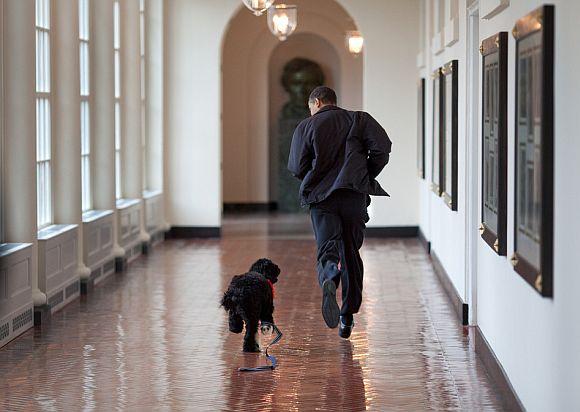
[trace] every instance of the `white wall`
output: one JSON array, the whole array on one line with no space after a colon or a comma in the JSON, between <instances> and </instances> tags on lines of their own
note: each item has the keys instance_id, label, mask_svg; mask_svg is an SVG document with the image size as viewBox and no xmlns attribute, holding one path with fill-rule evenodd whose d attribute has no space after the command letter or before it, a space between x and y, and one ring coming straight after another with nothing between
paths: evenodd
<instances>
[{"instance_id":1,"label":"white wall","mask_svg":"<svg viewBox=\"0 0 580 412\"><path fill-rule=\"evenodd\" d=\"M460 103L458 107L459 114L458 127L458 186L457 211L453 211L438 197L430 189L429 185L432 180L431 173L433 118L432 114L433 100L433 85L429 76L436 69L455 59L459 60L458 71L458 94L459 102L467 102L466 86L467 82L467 56L466 52L467 36L466 19L459 19L459 38L457 42L449 47L446 47L444 52L438 55L431 54L428 60L430 64L426 77L427 97L430 109L427 113L427 144L429 149L426 153L426 165L428 178L423 183L423 189L427 188L430 199L430 205L428 213L430 224L429 232L433 250L444 266L460 295L466 301L468 300L465 273L465 246L466 242L465 227L467 208L465 187L466 165L465 161L466 141L466 111L467 105ZM460 2L459 16L466 15L465 2ZM446 17L445 22L449 24Z\"/></svg>"},{"instance_id":2,"label":"white wall","mask_svg":"<svg viewBox=\"0 0 580 412\"><path fill-rule=\"evenodd\" d=\"M365 37L363 104L364 110L370 113L383 125L393 142L392 153L390 163L379 177L379 181L390 194L391 198L374 197L370 210L371 220L368 226L385 226L418 225L418 185L415 168L416 148L416 83L418 75L415 64L417 51L414 47L418 42L419 0L368 0L362 3L358 0L341 0L340 2L354 19Z\"/></svg>"},{"instance_id":3,"label":"white wall","mask_svg":"<svg viewBox=\"0 0 580 412\"><path fill-rule=\"evenodd\" d=\"M185 226L219 226L221 219L221 127L220 123L221 43L227 22L239 5L237 0L204 1L199 0L172 0L166 2L165 39L165 86L166 94L165 115L165 136L167 140L165 159L167 178L167 215L170 224Z\"/></svg>"},{"instance_id":4,"label":"white wall","mask_svg":"<svg viewBox=\"0 0 580 412\"><path fill-rule=\"evenodd\" d=\"M220 130L220 64L221 40L226 30L227 20L241 7L237 0L210 2L198 0L174 0L166 2L166 103L167 111L165 135L168 140L166 159L167 171L168 217L172 225L193 226L220 226L221 196L220 161L221 157ZM386 128L394 143L391 163L379 178L392 195L391 199L377 199L372 206L372 226L416 225L418 221L418 183L415 178L414 164L416 144L415 83L417 76L414 66L416 50L410 46L418 43L417 25L419 4L417 0L368 0L363 8L357 0L339 0L339 4L345 8L365 37L366 45L364 60L363 108L373 114ZM268 36L262 36L256 47L272 41ZM265 24L265 21L256 20L256 24Z\"/></svg>"},{"instance_id":5,"label":"white wall","mask_svg":"<svg viewBox=\"0 0 580 412\"><path fill-rule=\"evenodd\" d=\"M525 407L531 411L564 411L580 409L580 355L580 327L576 302L580 293L580 280L575 257L580 249L580 221L577 217L577 205L580 200L580 190L576 190L580 176L580 142L577 137L580 124L574 92L580 89L580 44L574 37L580 12L580 3L563 0L552 1L556 6L555 115L555 196L554 295L553 299L543 298L515 272L507 258L498 256L479 237L477 247L477 322L508 375L512 384ZM466 37L465 4L460 4L460 41L440 57L429 54L424 72L428 73L443 62L456 58L460 59L459 98L459 160L459 212L452 212L430 192L426 182L421 183L421 227L431 240L433 249L441 259L458 291L467 301L471 300L465 288L465 231L464 218L466 205L464 180L466 169L464 162L467 101L466 96ZM515 42L510 33L509 40L508 147L508 258L513 252L514 134ZM542 4L539 0L511 1L510 7L491 19L480 21L480 40L502 31L510 32L516 20ZM430 123L429 119L427 161L428 183L430 180ZM428 99L428 113L432 110ZM485 6L488 0L479 2ZM469 229L476 232L477 226Z\"/></svg>"}]
</instances>

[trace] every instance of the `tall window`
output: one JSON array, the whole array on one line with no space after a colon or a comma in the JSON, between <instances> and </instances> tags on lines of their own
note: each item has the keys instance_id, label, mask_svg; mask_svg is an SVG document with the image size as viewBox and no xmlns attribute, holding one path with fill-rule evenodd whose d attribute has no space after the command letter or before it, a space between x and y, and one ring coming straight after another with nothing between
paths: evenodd
<instances>
[{"instance_id":1,"label":"tall window","mask_svg":"<svg viewBox=\"0 0 580 412\"><path fill-rule=\"evenodd\" d=\"M116 198L120 199L123 193L122 186L122 153L121 116L121 44L120 21L120 7L119 0L115 0L114 5L114 57L115 109L115 158L116 180Z\"/></svg>"},{"instance_id":2,"label":"tall window","mask_svg":"<svg viewBox=\"0 0 580 412\"><path fill-rule=\"evenodd\" d=\"M146 118L146 45L145 5L145 0L140 0L140 57L141 85L140 89L141 93L141 132L142 154L142 188L146 190L148 185L147 180L148 140L146 126L147 125Z\"/></svg>"},{"instance_id":3,"label":"tall window","mask_svg":"<svg viewBox=\"0 0 580 412\"><path fill-rule=\"evenodd\" d=\"M79 37L80 75L80 86L81 104L80 108L81 140L81 168L82 190L82 212L92 209L91 159L90 110L90 80L89 63L90 59L89 52L90 31L89 4L89 0L79 0Z\"/></svg>"},{"instance_id":4,"label":"tall window","mask_svg":"<svg viewBox=\"0 0 580 412\"><path fill-rule=\"evenodd\" d=\"M52 223L52 199L51 176L51 102L50 98L51 86L50 55L50 0L36 0L35 16L36 26L36 139L37 174L37 221L39 229Z\"/></svg>"},{"instance_id":5,"label":"tall window","mask_svg":"<svg viewBox=\"0 0 580 412\"><path fill-rule=\"evenodd\" d=\"M4 228L4 174L5 163L4 160L4 69L3 71L4 64L3 43L0 39L0 245L5 241ZM3 21L3 2L0 1L0 21ZM2 28L0 28L0 34L3 39L4 37Z\"/></svg>"}]
</instances>

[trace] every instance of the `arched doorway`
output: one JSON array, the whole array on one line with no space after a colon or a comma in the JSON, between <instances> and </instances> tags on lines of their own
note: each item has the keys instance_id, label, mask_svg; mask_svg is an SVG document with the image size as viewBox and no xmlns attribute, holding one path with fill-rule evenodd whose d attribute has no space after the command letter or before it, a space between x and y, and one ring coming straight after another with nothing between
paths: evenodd
<instances>
[{"instance_id":1,"label":"arched doorway","mask_svg":"<svg viewBox=\"0 0 580 412\"><path fill-rule=\"evenodd\" d=\"M340 105L354 109L362 109L363 61L350 55L344 45L345 31L356 29L355 22L335 0L321 0L314 2L306 0L298 0L299 22L297 32L284 43L280 43L268 30L265 16L257 18L245 9L240 9L232 19L224 37L222 51L222 197L225 210L267 210L276 204L278 194L276 187L279 160L273 156L272 140L276 135L277 113L285 98L277 85L286 58L297 57L310 57L322 66L330 85L338 89Z\"/></svg>"}]
</instances>

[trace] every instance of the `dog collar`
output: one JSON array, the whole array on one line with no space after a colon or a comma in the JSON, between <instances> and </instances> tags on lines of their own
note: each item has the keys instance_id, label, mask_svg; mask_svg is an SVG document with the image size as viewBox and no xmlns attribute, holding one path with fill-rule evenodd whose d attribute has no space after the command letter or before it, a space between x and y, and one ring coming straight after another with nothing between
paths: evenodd
<instances>
[{"instance_id":1,"label":"dog collar","mask_svg":"<svg viewBox=\"0 0 580 412\"><path fill-rule=\"evenodd\" d=\"M271 289L272 293L272 297L275 298L275 289L273 284L268 278L267 281Z\"/></svg>"}]
</instances>

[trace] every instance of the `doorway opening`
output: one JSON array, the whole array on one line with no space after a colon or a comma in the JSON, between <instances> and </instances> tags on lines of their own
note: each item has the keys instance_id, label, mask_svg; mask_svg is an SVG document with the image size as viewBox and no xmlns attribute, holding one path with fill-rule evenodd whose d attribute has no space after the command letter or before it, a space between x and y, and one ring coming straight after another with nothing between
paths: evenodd
<instances>
[{"instance_id":1,"label":"doorway opening","mask_svg":"<svg viewBox=\"0 0 580 412\"><path fill-rule=\"evenodd\" d=\"M286 42L279 42L269 31L264 18L257 18L241 7L230 22L223 41L222 50L222 198L225 215L254 212L269 213L277 210L280 200L280 174L285 170L286 154L281 153L280 124L280 115L289 99L289 94L281 82L285 66L295 58L310 60L319 66L324 76L324 84L334 88L338 93L339 105L354 110L362 110L363 58L352 56L345 47L345 32L358 29L353 20L336 0L295 0L301 11L298 29ZM299 203L296 189L295 203ZM301 214L298 207L293 210Z\"/></svg>"}]
</instances>

